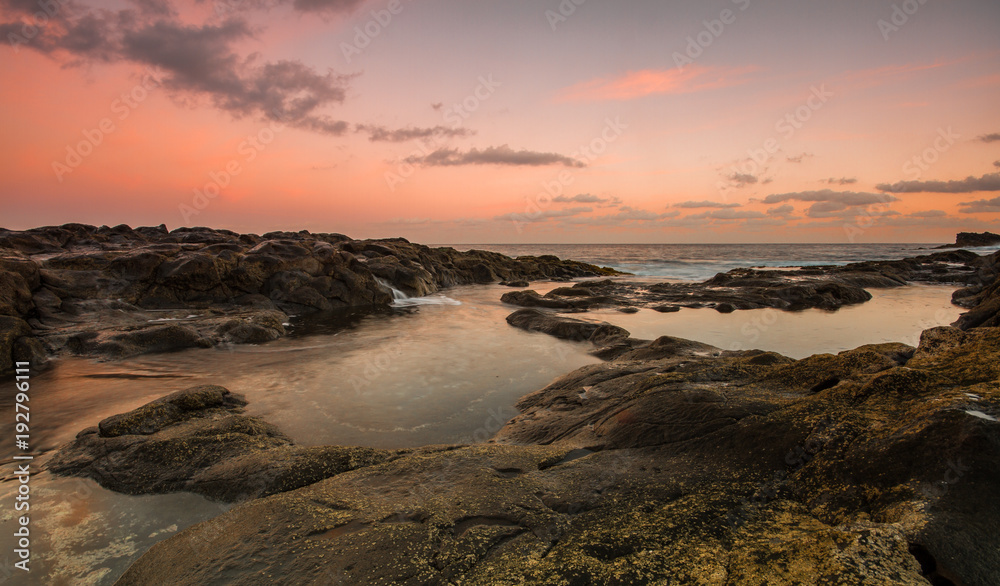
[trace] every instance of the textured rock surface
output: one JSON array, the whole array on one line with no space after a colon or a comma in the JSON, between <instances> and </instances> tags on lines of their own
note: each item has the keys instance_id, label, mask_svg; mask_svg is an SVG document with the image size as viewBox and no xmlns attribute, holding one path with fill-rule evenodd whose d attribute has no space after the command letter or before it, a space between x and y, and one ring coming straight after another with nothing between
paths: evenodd
<instances>
[{"instance_id":1,"label":"textured rock surface","mask_svg":"<svg viewBox=\"0 0 1000 586\"><path fill-rule=\"evenodd\" d=\"M80 433L75 441L61 449L48 465L49 471L61 475L90 477L106 488L128 494L166 493L186 490L224 501L239 501L299 488L346 471L388 459L389 452L368 448L308 447L297 446L275 427L257 418L239 414L246 400L219 386L204 386L184 390L154 401L131 412L113 416Z\"/></svg>"},{"instance_id":2,"label":"textured rock surface","mask_svg":"<svg viewBox=\"0 0 1000 586\"><path fill-rule=\"evenodd\" d=\"M513 259L496 253L421 246L399 239L357 242L343 235L277 232L261 236L204 228L183 228L168 232L164 226L135 228L69 224L22 231L0 230L0 315L24 320L31 328L21 345L21 355L32 356L35 369L44 365L48 354L72 353L114 359L142 354L224 343L260 344L284 336L288 315L390 305L393 299L388 285L412 295L425 295L450 286L479 283L589 277L617 274L612 270L549 256ZM0 346L0 376L12 356L12 345Z\"/></svg>"},{"instance_id":3,"label":"textured rock surface","mask_svg":"<svg viewBox=\"0 0 1000 586\"><path fill-rule=\"evenodd\" d=\"M272 483L255 498L152 547L121 578L117 584L257 584L266 582L372 584L861 584L995 584L1000 560L1000 385L1000 328L961 329L946 327L926 331L917 349L900 344L869 345L835 355L818 355L798 361L761 351L727 352L696 342L666 337L601 364L584 367L521 399L519 414L487 445L433 448L379 457L303 487L298 482ZM133 441L196 424L218 428L220 390L211 388L157 402L82 435L70 454L90 437L108 435L103 441ZM277 444L206 467L174 487L206 486L232 468L266 477L295 459L280 434L258 421L262 431L249 436ZM103 476L136 476L135 456L99 459ZM242 450L248 440L216 437L217 444L232 442ZM315 462L339 461L335 456L317 451Z\"/></svg>"},{"instance_id":4,"label":"textured rock surface","mask_svg":"<svg viewBox=\"0 0 1000 586\"><path fill-rule=\"evenodd\" d=\"M1000 235L989 232L979 233L968 233L965 232L957 234L956 243L952 245L946 245L939 247L939 249L979 247L992 246L1000 244Z\"/></svg>"}]
</instances>

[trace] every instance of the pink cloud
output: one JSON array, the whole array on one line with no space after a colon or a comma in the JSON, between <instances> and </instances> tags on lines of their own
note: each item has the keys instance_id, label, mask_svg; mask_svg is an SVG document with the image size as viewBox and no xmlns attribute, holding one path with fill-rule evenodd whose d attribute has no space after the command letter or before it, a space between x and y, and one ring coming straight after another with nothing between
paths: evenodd
<instances>
[{"instance_id":1,"label":"pink cloud","mask_svg":"<svg viewBox=\"0 0 1000 586\"><path fill-rule=\"evenodd\" d=\"M658 94L685 94L742 84L746 81L742 76L759 69L755 67L733 68L713 68L691 66L683 68L675 68L663 70L648 69L628 72L617 78L600 78L580 83L564 89L557 94L557 101L625 101Z\"/></svg>"}]
</instances>

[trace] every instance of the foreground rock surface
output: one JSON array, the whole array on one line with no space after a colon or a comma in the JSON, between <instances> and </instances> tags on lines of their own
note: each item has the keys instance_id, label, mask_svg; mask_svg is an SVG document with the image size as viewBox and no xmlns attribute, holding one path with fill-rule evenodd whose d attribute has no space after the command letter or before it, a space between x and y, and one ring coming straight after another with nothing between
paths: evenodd
<instances>
[{"instance_id":1,"label":"foreground rock surface","mask_svg":"<svg viewBox=\"0 0 1000 586\"><path fill-rule=\"evenodd\" d=\"M662 338L605 363L583 367L519 401L520 413L487 445L442 447L392 455L300 488L246 501L214 520L196 525L151 548L121 578L117 584L580 584L851 584L997 584L1000 546L1000 328L961 329L946 327L925 331L918 348L889 343L797 360L761 351L729 352L688 340ZM174 429L176 441L203 434L189 425L217 425L216 399L195 401L200 410L187 409L190 399L183 395L108 421L77 440L71 454L90 436L128 442ZM253 470L284 457L285 444L255 450ZM103 473L138 477L131 456ZM282 443L281 435L260 423L256 441ZM152 441L146 459L157 460L159 441ZM194 395L221 396L215 386ZM161 404L178 406L165 414Z\"/></svg>"},{"instance_id":2,"label":"foreground rock surface","mask_svg":"<svg viewBox=\"0 0 1000 586\"><path fill-rule=\"evenodd\" d=\"M617 274L612 270L549 256L513 258L485 251L460 252L450 248L429 248L400 239L357 241L343 235L277 232L261 236L207 228L115 227L69 224L22 231L0 230L0 316L11 318L0 322L0 375L8 373L15 356L30 357L35 368L43 366L47 356L67 353L117 359L141 354L232 343L263 343L285 335L289 315L354 308L386 307L393 301L392 286L411 296L423 296L446 287L466 284L588 277Z\"/></svg>"},{"instance_id":3,"label":"foreground rock surface","mask_svg":"<svg viewBox=\"0 0 1000 586\"><path fill-rule=\"evenodd\" d=\"M318 447L297 446L274 426L257 418L240 414L246 399L219 386L201 386L181 391L152 402L128 413L110 417L95 427L83 431L48 463L48 469L57 475L90 477L106 488L127 494L169 493L185 490L223 501L242 501L302 487L346 471L384 461L390 457L390 452L368 448Z\"/></svg>"}]
</instances>

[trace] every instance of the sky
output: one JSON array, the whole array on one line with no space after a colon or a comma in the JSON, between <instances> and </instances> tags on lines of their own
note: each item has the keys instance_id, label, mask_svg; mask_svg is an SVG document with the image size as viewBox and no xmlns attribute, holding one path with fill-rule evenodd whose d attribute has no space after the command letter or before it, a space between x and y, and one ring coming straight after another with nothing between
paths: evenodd
<instances>
[{"instance_id":1,"label":"sky","mask_svg":"<svg viewBox=\"0 0 1000 586\"><path fill-rule=\"evenodd\" d=\"M11 230L66 223L203 226L259 233L280 229L343 233L356 238L404 237L423 243L531 243L952 242L957 231L1000 230L1000 7L996 0L711 0L510 0L0 0L0 189L0 226Z\"/></svg>"}]
</instances>

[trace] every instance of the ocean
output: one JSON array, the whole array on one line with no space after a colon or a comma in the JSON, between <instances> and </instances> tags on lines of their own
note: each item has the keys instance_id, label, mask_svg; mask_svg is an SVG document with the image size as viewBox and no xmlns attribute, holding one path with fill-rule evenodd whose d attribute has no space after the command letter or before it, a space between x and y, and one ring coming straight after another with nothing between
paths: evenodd
<instances>
[{"instance_id":1,"label":"ocean","mask_svg":"<svg viewBox=\"0 0 1000 586\"><path fill-rule=\"evenodd\" d=\"M939 244L459 244L450 246L459 250L479 249L498 252L512 257L549 254L564 258L610 267L639 276L692 281L704 281L719 273L742 267L767 267L841 265L859 261L899 259L937 252L933 248ZM999 247L985 247L970 249L984 255L995 252Z\"/></svg>"}]
</instances>

